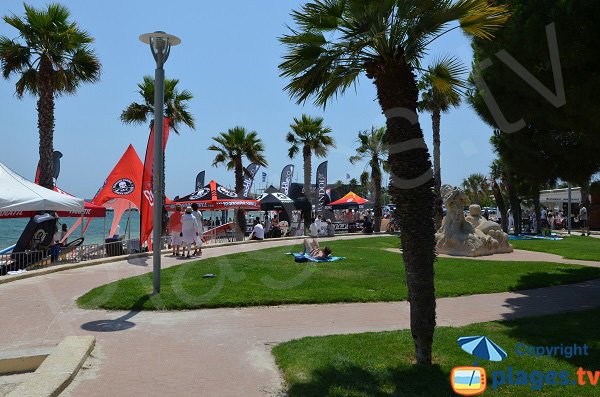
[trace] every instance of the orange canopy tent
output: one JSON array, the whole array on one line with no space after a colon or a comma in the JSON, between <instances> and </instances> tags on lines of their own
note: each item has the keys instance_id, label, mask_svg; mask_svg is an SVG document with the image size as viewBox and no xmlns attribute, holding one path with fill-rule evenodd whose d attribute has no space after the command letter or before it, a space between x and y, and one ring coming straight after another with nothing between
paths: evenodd
<instances>
[{"instance_id":1,"label":"orange canopy tent","mask_svg":"<svg viewBox=\"0 0 600 397\"><path fill-rule=\"evenodd\" d=\"M353 192L349 192L348 194L337 200L328 204L325 208L332 209L340 209L359 208L363 206L368 200L364 199Z\"/></svg>"}]
</instances>

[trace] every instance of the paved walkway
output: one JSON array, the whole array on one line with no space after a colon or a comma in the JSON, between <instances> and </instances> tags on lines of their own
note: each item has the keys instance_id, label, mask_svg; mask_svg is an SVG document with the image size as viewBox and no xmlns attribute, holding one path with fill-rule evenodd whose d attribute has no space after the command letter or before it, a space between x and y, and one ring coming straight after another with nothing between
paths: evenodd
<instances>
[{"instance_id":1,"label":"paved walkway","mask_svg":"<svg viewBox=\"0 0 600 397\"><path fill-rule=\"evenodd\" d=\"M593 267L600 267L600 262L582 260L566 259L561 256L555 254L515 249L512 253L507 253L475 257L460 257L460 259L473 260L496 261L500 260L505 261L517 261L540 262L549 262L569 264L576 264ZM444 254L441 254L437 257L444 258L457 258L457 257ZM400 253L401 249L389 248L387 251Z\"/></svg>"},{"instance_id":2,"label":"paved walkway","mask_svg":"<svg viewBox=\"0 0 600 397\"><path fill-rule=\"evenodd\" d=\"M94 334L98 340L91 369L83 370L65 394L75 396L225 396L229 397L278 396L282 387L280 378L270 353L270 346L281 342L305 336L390 330L409 328L409 305L405 302L352 304L307 305L170 312L146 312L136 313L80 310L74 306L74 299L92 288L114 280L151 271L151 259L147 258L71 270L0 285L0 295L3 301L0 307L0 351L54 345L66 335ZM579 284L511 293L503 293L438 299L438 324L457 326L470 323L553 313L590 307L600 304L600 279ZM204 252L207 257L297 243L293 241L270 241L262 243L209 249ZM165 266L182 263L174 258L165 258Z\"/></svg>"}]
</instances>

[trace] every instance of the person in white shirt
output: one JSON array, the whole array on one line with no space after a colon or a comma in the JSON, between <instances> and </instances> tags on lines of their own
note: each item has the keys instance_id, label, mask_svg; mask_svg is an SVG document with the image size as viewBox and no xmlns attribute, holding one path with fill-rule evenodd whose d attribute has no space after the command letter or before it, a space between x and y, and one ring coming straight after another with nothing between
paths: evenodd
<instances>
[{"instance_id":1,"label":"person in white shirt","mask_svg":"<svg viewBox=\"0 0 600 397\"><path fill-rule=\"evenodd\" d=\"M588 215L586 207L582 205L579 212L579 217L580 227L582 232L581 236L585 236L587 231L587 236L591 235L590 234L588 225L587 220L588 222Z\"/></svg>"},{"instance_id":2,"label":"person in white shirt","mask_svg":"<svg viewBox=\"0 0 600 397\"><path fill-rule=\"evenodd\" d=\"M545 207L542 207L541 214L540 213L541 227L543 228L547 228L548 226L547 215L547 211Z\"/></svg>"},{"instance_id":3,"label":"person in white shirt","mask_svg":"<svg viewBox=\"0 0 600 397\"><path fill-rule=\"evenodd\" d=\"M188 207L182 217L182 232L181 234L183 246L183 251L184 257L186 248L187 248L187 257L190 257L191 249L191 245L194 244L195 240L199 233L199 228L198 223L196 219L192 213L192 209Z\"/></svg>"},{"instance_id":4,"label":"person in white shirt","mask_svg":"<svg viewBox=\"0 0 600 397\"><path fill-rule=\"evenodd\" d=\"M202 255L202 247L203 243L202 239L204 231L203 217L200 211L198 211L198 206L196 203L192 203L191 207L192 209L192 214L196 219L198 226L198 234L195 239L194 242L195 249L193 255Z\"/></svg>"},{"instance_id":5,"label":"person in white shirt","mask_svg":"<svg viewBox=\"0 0 600 397\"><path fill-rule=\"evenodd\" d=\"M321 229L322 225L322 215L318 215L316 219L315 218L315 223L317 227L317 231L318 233Z\"/></svg>"},{"instance_id":6,"label":"person in white shirt","mask_svg":"<svg viewBox=\"0 0 600 397\"><path fill-rule=\"evenodd\" d=\"M310 226L309 227L310 237L313 237L311 238L316 239L318 236L318 232L319 228L317 225L315 218L312 218L312 221Z\"/></svg>"},{"instance_id":7,"label":"person in white shirt","mask_svg":"<svg viewBox=\"0 0 600 397\"><path fill-rule=\"evenodd\" d=\"M255 218L254 223L254 227L252 232L250 236L250 240L263 240L264 238L264 228L261 223L257 220Z\"/></svg>"}]
</instances>

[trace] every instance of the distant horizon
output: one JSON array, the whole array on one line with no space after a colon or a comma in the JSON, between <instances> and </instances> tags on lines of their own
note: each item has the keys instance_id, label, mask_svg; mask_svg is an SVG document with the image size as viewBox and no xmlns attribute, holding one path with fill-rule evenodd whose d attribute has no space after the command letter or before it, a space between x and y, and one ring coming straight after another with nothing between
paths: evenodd
<instances>
[{"instance_id":1,"label":"distant horizon","mask_svg":"<svg viewBox=\"0 0 600 397\"><path fill-rule=\"evenodd\" d=\"M296 105L283 90L288 81L279 77L278 65L285 50L278 40L292 22L289 13L305 2L298 0L283 2L266 0L259 5L238 0L222 3L195 2L172 10L168 16L164 15L158 1L146 1L141 8L138 4L108 0L92 6L83 2L61 1L71 10L71 19L95 38L93 45L102 63L103 68L100 82L81 86L75 95L56 99L54 149L63 153L59 186L78 197L92 197L131 142L143 162L149 130L147 125L133 126L122 124L119 119L121 111L131 102L138 101L137 85L144 75L154 75L154 62L148 48L137 39L139 35L148 31L163 30L181 37L182 45L174 47L165 66L166 77L180 79L180 88L190 90L194 96L190 108L196 120L196 132L183 128L179 136L172 134L166 149L166 192L168 196L185 195L193 190L196 173L206 170L206 180L214 179L226 186L233 186L233 172L210 166L215 155L206 149L218 133L238 125L257 132L264 142L269 167L260 170L267 172L269 180L279 182L279 174L285 164L294 163L297 174L302 172L302 158L288 159L285 136L293 119L304 113L325 118L324 124L332 128L338 147L329 153L329 180L345 180L346 173L357 179L365 168L365 162L352 166L347 159L355 153L357 133L375 126L385 126L385 119L377 102L373 83L362 76L356 88L334 101L324 110L310 104ZM442 115L441 160L443 182L457 187L471 173L489 173L489 166L494 157L489 140L493 129L483 123L471 108L465 104ZM16 78L0 81L0 95L4 98L1 113L4 124L4 141L10 143L10 149L4 148L1 161L27 179L33 180L38 159L38 140L36 99L28 95L20 101L14 95ZM424 64L437 56L447 54L455 55L466 65L471 65L472 55L469 38L457 31L442 37L432 48ZM21 0L5 0L0 7L1 16L9 14L24 15ZM431 119L429 114L420 114L421 126L432 154ZM14 39L17 31L1 21L0 34ZM40 8L46 1L35 0L26 2ZM313 156L313 179L315 167L322 160Z\"/></svg>"}]
</instances>

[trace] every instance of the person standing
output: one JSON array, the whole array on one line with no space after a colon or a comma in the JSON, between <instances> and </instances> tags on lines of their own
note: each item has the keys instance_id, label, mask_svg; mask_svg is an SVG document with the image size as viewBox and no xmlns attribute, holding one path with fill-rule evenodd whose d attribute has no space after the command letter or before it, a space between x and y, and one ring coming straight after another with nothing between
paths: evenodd
<instances>
[{"instance_id":1,"label":"person standing","mask_svg":"<svg viewBox=\"0 0 600 397\"><path fill-rule=\"evenodd\" d=\"M59 242L61 246L64 246L66 243L66 241L68 230L66 223L63 223L61 229L60 240Z\"/></svg>"},{"instance_id":2,"label":"person standing","mask_svg":"<svg viewBox=\"0 0 600 397\"><path fill-rule=\"evenodd\" d=\"M542 207L540 217L541 222L541 226L542 228L546 228L548 227L547 216L548 213L545 207Z\"/></svg>"},{"instance_id":3,"label":"person standing","mask_svg":"<svg viewBox=\"0 0 600 397\"><path fill-rule=\"evenodd\" d=\"M320 213L315 220L315 222L317 226L318 230L320 230L322 225L322 216Z\"/></svg>"},{"instance_id":4,"label":"person standing","mask_svg":"<svg viewBox=\"0 0 600 397\"><path fill-rule=\"evenodd\" d=\"M514 229L515 225L514 222L514 218L511 207L507 212L508 222L508 231L510 232L511 229L515 230Z\"/></svg>"},{"instance_id":5,"label":"person standing","mask_svg":"<svg viewBox=\"0 0 600 397\"><path fill-rule=\"evenodd\" d=\"M365 215L364 217L363 226L363 233L368 234L372 234L373 232L373 225L371 221L368 216Z\"/></svg>"},{"instance_id":6,"label":"person standing","mask_svg":"<svg viewBox=\"0 0 600 397\"><path fill-rule=\"evenodd\" d=\"M330 237L334 237L335 235L335 228L331 220L329 219L327 219L327 236Z\"/></svg>"},{"instance_id":7,"label":"person standing","mask_svg":"<svg viewBox=\"0 0 600 397\"><path fill-rule=\"evenodd\" d=\"M186 256L185 253L187 247L187 256L189 259L191 251L191 245L194 244L199 233L199 226L195 216L192 213L192 208L187 207L185 213L182 217L182 233L179 235L182 237L183 251L183 255Z\"/></svg>"},{"instance_id":8,"label":"person standing","mask_svg":"<svg viewBox=\"0 0 600 397\"><path fill-rule=\"evenodd\" d=\"M191 207L192 211L192 214L195 218L197 222L198 226L198 233L194 240L194 251L193 255L202 255L202 248L203 242L202 240L204 232L204 226L202 220L202 213L198 209L197 203L192 203Z\"/></svg>"},{"instance_id":9,"label":"person standing","mask_svg":"<svg viewBox=\"0 0 600 397\"><path fill-rule=\"evenodd\" d=\"M551 230L553 230L554 224L554 215L552 211L548 211L547 218L548 228Z\"/></svg>"},{"instance_id":10,"label":"person standing","mask_svg":"<svg viewBox=\"0 0 600 397\"><path fill-rule=\"evenodd\" d=\"M179 253L182 239L181 235L182 231L182 218L181 205L177 204L173 213L169 219L168 230L171 236L172 256L179 256Z\"/></svg>"},{"instance_id":11,"label":"person standing","mask_svg":"<svg viewBox=\"0 0 600 397\"><path fill-rule=\"evenodd\" d=\"M582 204L580 209L579 212L579 219L582 236L585 236L587 231L587 236L591 235L589 230L588 223L588 217L587 208Z\"/></svg>"}]
</instances>

